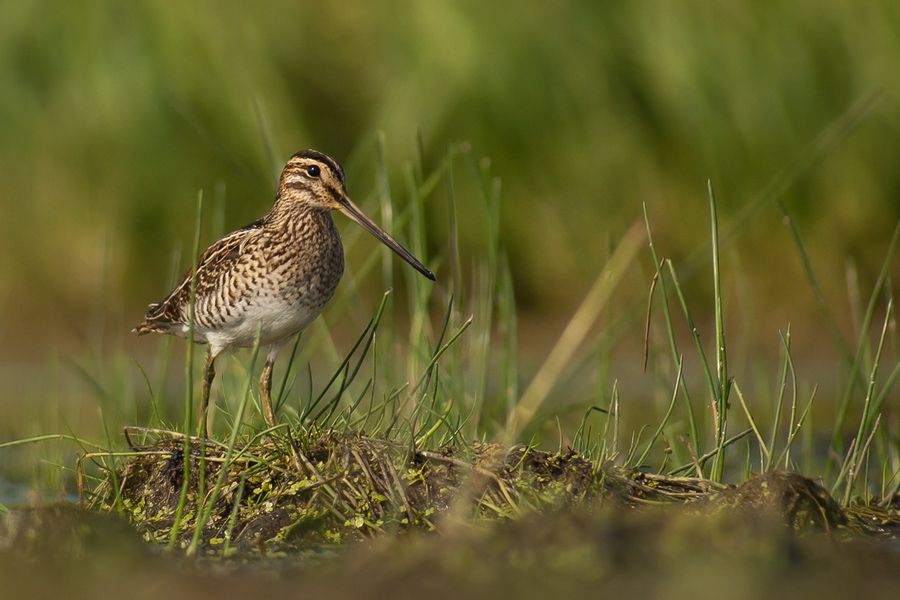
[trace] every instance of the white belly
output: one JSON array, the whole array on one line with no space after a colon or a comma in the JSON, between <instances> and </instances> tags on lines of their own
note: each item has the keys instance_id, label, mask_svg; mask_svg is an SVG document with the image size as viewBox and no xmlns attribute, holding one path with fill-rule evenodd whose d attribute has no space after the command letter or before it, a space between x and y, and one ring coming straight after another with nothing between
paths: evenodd
<instances>
[{"instance_id":1,"label":"white belly","mask_svg":"<svg viewBox=\"0 0 900 600\"><path fill-rule=\"evenodd\" d=\"M277 345L307 327L322 311L325 305L313 306L302 303L289 304L280 299L269 297L259 297L236 310L236 315L214 329L195 327L194 341L208 343L214 355L239 347L252 347L256 342L258 335L261 346ZM186 326L183 330L183 336L188 335Z\"/></svg>"}]
</instances>

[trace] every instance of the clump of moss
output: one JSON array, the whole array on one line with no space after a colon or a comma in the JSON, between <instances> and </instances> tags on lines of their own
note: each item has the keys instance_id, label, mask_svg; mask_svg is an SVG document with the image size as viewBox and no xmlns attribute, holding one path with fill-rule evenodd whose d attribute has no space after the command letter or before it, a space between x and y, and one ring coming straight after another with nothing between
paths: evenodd
<instances>
[{"instance_id":1,"label":"clump of moss","mask_svg":"<svg viewBox=\"0 0 900 600\"><path fill-rule=\"evenodd\" d=\"M225 447L192 439L188 453L189 471L186 508L176 537L186 545L196 526L201 525L203 546L212 553L225 548L240 550L293 550L360 540L390 530L435 529L437 517L456 504L485 517L513 516L525 505L537 508L578 503L611 490L608 473L573 452L552 454L525 447L505 449L493 444L477 443L464 448L447 447L434 451L413 451L402 445L357 434L328 431L308 433L295 439L273 438L236 451L206 523L198 523L199 507L209 501L225 459ZM136 453L115 473L91 492L92 505L107 510L122 508L147 541L166 542L170 537L182 488L185 456L184 441L173 436L132 448Z\"/></svg>"},{"instance_id":2,"label":"clump of moss","mask_svg":"<svg viewBox=\"0 0 900 600\"><path fill-rule=\"evenodd\" d=\"M169 541L183 484L184 460L190 461L186 508L175 537L184 546L200 526L202 547L207 553L307 551L364 539L383 533L441 528L443 516L458 507L458 514L490 518L511 518L527 510L542 510L599 501L621 506L652 504L692 504L698 507L777 513L793 528L831 529L848 526L869 533L861 524L862 512L842 509L820 485L797 474L775 472L757 476L740 486L730 486L698 478L667 476L597 464L570 450L553 454L525 446L503 447L496 444L478 443L429 451L355 433L312 431L302 435L273 437L236 450L226 468L226 448L216 443L191 440L189 453L184 453L184 438L162 436L148 444L134 447L135 455L91 492L91 505L108 510L123 509L147 541ZM900 524L900 516L884 509L877 513L883 532ZM198 523L202 505L214 501L206 522ZM228 469L216 494L211 494L223 467ZM871 521L873 507L863 516Z\"/></svg>"}]
</instances>

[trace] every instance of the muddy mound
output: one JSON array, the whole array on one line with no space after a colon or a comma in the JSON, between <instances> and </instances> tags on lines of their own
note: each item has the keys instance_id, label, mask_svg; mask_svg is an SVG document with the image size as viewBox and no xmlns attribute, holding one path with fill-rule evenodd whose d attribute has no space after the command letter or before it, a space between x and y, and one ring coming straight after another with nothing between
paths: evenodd
<instances>
[{"instance_id":1,"label":"muddy mound","mask_svg":"<svg viewBox=\"0 0 900 600\"><path fill-rule=\"evenodd\" d=\"M795 473L776 471L757 475L738 487L715 494L712 499L719 507L782 516L787 524L798 529L809 527L828 530L847 524L847 518L839 505L822 486L810 479Z\"/></svg>"},{"instance_id":2,"label":"muddy mound","mask_svg":"<svg viewBox=\"0 0 900 600\"><path fill-rule=\"evenodd\" d=\"M223 445L193 439L186 454L184 440L164 437L135 447L132 457L85 496L89 507L125 512L147 541L187 544L199 524L201 547L208 553L313 551L390 532L441 530L453 517L502 519L569 506L598 505L632 507L665 504L708 512L775 514L792 528L847 529L890 536L900 522L900 514L870 507L842 508L820 485L797 474L776 472L760 475L737 487L695 478L660 475L597 464L571 451L550 453L523 446L508 448L483 443L421 451L362 435L325 431L291 438L268 439L234 451L230 459ZM180 519L176 518L183 489L186 493ZM183 487L186 458L189 475L187 486ZM870 526L874 514L879 527Z\"/></svg>"},{"instance_id":3,"label":"muddy mound","mask_svg":"<svg viewBox=\"0 0 900 600\"><path fill-rule=\"evenodd\" d=\"M225 461L225 449L213 443L202 446L192 441L188 454L189 478L183 519L178 536L185 543L198 522L198 506L211 501L215 503L202 530L206 548L301 548L361 539L389 530L437 528L436 517L456 505L484 516L513 516L524 505L536 507L577 503L609 489L603 472L590 462L572 453L556 455L521 447L504 450L491 444L475 444L462 450L454 448L413 452L390 442L326 431L289 445L285 440L270 440L235 452L217 493L213 493ZM172 532L184 480L185 453L183 439L163 439L135 448L134 456L90 494L90 505L110 510L122 508L148 541L167 542Z\"/></svg>"}]
</instances>

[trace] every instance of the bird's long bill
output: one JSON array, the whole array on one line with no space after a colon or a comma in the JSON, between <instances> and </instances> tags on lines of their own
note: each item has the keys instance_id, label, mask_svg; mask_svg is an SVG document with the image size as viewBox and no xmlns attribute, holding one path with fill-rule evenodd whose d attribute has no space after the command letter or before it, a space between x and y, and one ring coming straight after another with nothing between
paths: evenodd
<instances>
[{"instance_id":1,"label":"bird's long bill","mask_svg":"<svg viewBox=\"0 0 900 600\"><path fill-rule=\"evenodd\" d=\"M339 201L341 207L341 211L381 241L423 275L430 280L435 281L435 275L428 269L405 248L377 225L368 217L347 197L343 196Z\"/></svg>"}]
</instances>

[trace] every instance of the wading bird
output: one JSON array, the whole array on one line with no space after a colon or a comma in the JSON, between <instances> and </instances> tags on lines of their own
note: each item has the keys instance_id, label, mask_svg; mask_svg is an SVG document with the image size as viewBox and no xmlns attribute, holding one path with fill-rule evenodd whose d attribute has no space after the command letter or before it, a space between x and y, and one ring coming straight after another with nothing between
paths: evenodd
<instances>
[{"instance_id":1,"label":"wading bird","mask_svg":"<svg viewBox=\"0 0 900 600\"><path fill-rule=\"evenodd\" d=\"M302 150L291 157L281 173L274 204L264 217L227 235L210 246L198 259L195 276L190 270L163 302L150 305L143 321L133 330L140 335L155 332L187 337L190 327L190 291L192 278L195 286L193 342L209 344L200 403L198 433L206 438L208 400L215 373L214 362L222 352L242 347L253 347L259 338L260 347L268 350L260 381L263 416L270 427L276 426L271 397L272 368L278 351L284 342L308 326L321 312L333 295L344 270L343 246L330 212L338 210L370 232L427 278L434 281L434 274L359 209L347 195L342 168L330 157L314 150Z\"/></svg>"}]
</instances>

